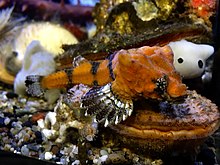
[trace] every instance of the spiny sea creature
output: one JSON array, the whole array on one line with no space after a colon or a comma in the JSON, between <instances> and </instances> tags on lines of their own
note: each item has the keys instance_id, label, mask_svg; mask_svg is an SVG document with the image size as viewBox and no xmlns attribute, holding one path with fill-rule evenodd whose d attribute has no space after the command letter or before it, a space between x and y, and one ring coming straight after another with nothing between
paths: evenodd
<instances>
[{"instance_id":1,"label":"spiny sea creature","mask_svg":"<svg viewBox=\"0 0 220 165\"><path fill-rule=\"evenodd\" d=\"M44 93L45 89L60 88L67 88L80 83L91 86L93 86L82 98L82 103L81 107L86 109L86 115L94 115L99 123L105 121L105 127L109 124L116 124L130 116L133 110L133 101L141 97L160 100L172 100L184 96L186 93L186 85L182 83L180 75L176 71L173 65L173 54L171 48L168 46L161 47L155 46L153 47L145 46L135 49L121 50L113 54L107 59L100 62L95 61L91 62L81 57L76 58L73 63L74 67L54 73L44 77L37 75L33 75L27 76L26 83L28 93L34 96L40 96Z\"/></svg>"}]
</instances>

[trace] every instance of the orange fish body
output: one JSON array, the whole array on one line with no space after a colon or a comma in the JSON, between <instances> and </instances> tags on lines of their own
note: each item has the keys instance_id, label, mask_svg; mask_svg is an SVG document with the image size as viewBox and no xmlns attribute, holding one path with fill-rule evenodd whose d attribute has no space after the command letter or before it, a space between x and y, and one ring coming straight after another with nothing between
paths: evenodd
<instances>
[{"instance_id":1,"label":"orange fish body","mask_svg":"<svg viewBox=\"0 0 220 165\"><path fill-rule=\"evenodd\" d=\"M105 121L105 126L109 124L115 123L116 124L122 120L125 120L131 113L133 109L133 100L140 97L162 100L161 99L171 100L186 95L186 85L182 83L181 77L175 70L173 63L173 54L171 48L168 46L160 47L156 46L152 47L145 46L137 49L121 50L109 57L111 58L98 62L91 62L85 59L75 61L75 67L57 72L41 78L37 78L33 76L28 76L26 82L28 89L27 91L33 95L39 95L43 89L60 88L67 88L80 83L91 86L96 86L93 88L82 97L82 107L86 107L86 114L94 115L98 121ZM37 91L38 88L42 90Z\"/></svg>"},{"instance_id":2,"label":"orange fish body","mask_svg":"<svg viewBox=\"0 0 220 165\"><path fill-rule=\"evenodd\" d=\"M49 75L42 78L41 85L42 87L46 89L61 88L66 88L71 86L75 84L83 84L91 86L102 86L114 80L109 76L110 72L108 68L107 68L109 60L104 60L101 62L90 62L86 60L83 60L80 64L80 65L74 68L68 69L63 70Z\"/></svg>"}]
</instances>

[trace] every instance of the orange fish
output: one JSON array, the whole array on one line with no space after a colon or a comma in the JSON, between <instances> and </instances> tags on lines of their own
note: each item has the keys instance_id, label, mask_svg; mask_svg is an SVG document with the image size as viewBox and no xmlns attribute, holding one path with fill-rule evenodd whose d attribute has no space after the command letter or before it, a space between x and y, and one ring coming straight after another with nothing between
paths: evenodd
<instances>
[{"instance_id":1,"label":"orange fish","mask_svg":"<svg viewBox=\"0 0 220 165\"><path fill-rule=\"evenodd\" d=\"M26 84L28 93L34 96L41 96L46 89L59 88L68 88L81 83L92 87L82 98L82 107L86 109L86 115L94 115L99 122L105 121L105 127L109 124L116 124L130 116L133 110L133 100L137 99L140 97L163 100L170 100L184 96L187 88L185 84L182 83L181 76L176 71L173 65L173 54L171 48L168 46L161 47L155 46L153 47L145 46L137 49L121 50L110 56L109 58L102 61L88 61L80 56L74 60L74 67L57 72L44 77L37 75L33 75L27 76Z\"/></svg>"}]
</instances>

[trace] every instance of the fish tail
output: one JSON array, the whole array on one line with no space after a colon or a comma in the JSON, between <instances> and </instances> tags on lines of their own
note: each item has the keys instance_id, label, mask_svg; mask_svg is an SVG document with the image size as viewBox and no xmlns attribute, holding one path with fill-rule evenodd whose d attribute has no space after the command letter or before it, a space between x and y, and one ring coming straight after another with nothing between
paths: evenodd
<instances>
[{"instance_id":1,"label":"fish tail","mask_svg":"<svg viewBox=\"0 0 220 165\"><path fill-rule=\"evenodd\" d=\"M27 88L26 87L26 91L29 95L39 97L43 96L43 95L45 91L46 90L42 88L41 83L41 82L43 78L43 76L37 75L30 75L26 77L26 79L25 84Z\"/></svg>"}]
</instances>

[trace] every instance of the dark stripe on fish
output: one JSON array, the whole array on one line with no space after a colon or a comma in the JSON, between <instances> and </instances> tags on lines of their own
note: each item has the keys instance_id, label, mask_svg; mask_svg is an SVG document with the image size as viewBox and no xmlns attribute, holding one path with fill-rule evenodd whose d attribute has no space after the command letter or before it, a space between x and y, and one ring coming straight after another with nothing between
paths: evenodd
<instances>
[{"instance_id":1,"label":"dark stripe on fish","mask_svg":"<svg viewBox=\"0 0 220 165\"><path fill-rule=\"evenodd\" d=\"M100 64L100 62L92 61L91 64L92 65L91 70L91 72L94 76L96 74Z\"/></svg>"},{"instance_id":2,"label":"dark stripe on fish","mask_svg":"<svg viewBox=\"0 0 220 165\"><path fill-rule=\"evenodd\" d=\"M94 80L93 83L94 86L98 86L99 85L97 80Z\"/></svg>"},{"instance_id":3,"label":"dark stripe on fish","mask_svg":"<svg viewBox=\"0 0 220 165\"><path fill-rule=\"evenodd\" d=\"M107 58L109 59L108 69L109 69L110 76L114 81L115 77L113 71L112 65L112 61L116 53L113 54L109 56L111 57Z\"/></svg>"},{"instance_id":4,"label":"dark stripe on fish","mask_svg":"<svg viewBox=\"0 0 220 165\"><path fill-rule=\"evenodd\" d=\"M68 88L69 88L73 87L70 85L73 84L73 78L72 74L74 69L72 68L70 69L65 69L65 73L67 74L68 80Z\"/></svg>"}]
</instances>

